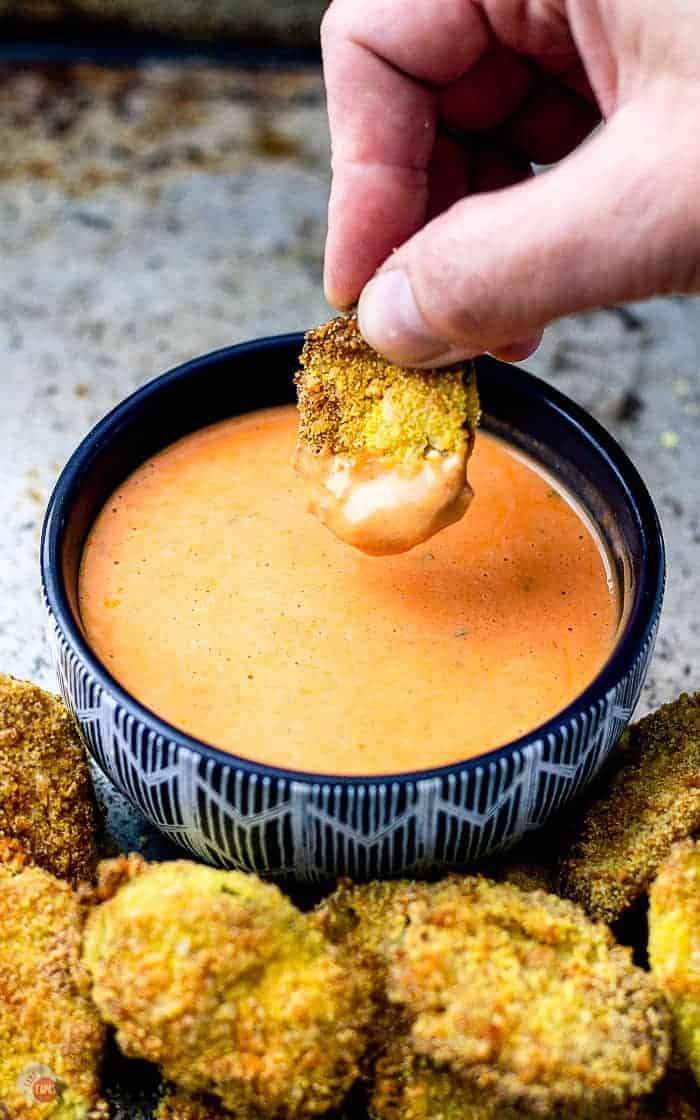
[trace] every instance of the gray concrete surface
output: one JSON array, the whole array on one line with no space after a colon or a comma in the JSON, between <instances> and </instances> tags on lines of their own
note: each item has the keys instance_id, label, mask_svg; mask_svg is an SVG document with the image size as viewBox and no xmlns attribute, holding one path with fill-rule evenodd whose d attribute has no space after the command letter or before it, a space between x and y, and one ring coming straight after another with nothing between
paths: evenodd
<instances>
[{"instance_id":1,"label":"gray concrete surface","mask_svg":"<svg viewBox=\"0 0 700 1120\"><path fill-rule=\"evenodd\" d=\"M44 506L58 471L81 437L118 400L160 371L196 354L248 337L306 327L327 315L319 283L327 185L327 141L321 84L315 71L259 76L203 68L185 72L173 66L113 72L84 67L47 75L40 71L6 72L0 86L0 578L0 669L52 686L53 675L46 657L38 572L38 538ZM590 409L619 438L645 476L664 519L669 555L669 585L657 653L643 700L644 709L697 685L700 660L700 503L698 496L700 413L700 301L673 299L571 319L552 328L539 354L527 364Z\"/></svg>"}]
</instances>

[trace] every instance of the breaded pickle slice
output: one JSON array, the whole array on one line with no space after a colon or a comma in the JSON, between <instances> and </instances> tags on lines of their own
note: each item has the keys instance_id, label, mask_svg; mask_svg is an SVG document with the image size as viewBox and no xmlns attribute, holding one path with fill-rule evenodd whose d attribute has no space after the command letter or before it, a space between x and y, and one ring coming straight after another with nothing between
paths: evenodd
<instances>
[{"instance_id":1,"label":"breaded pickle slice","mask_svg":"<svg viewBox=\"0 0 700 1120\"><path fill-rule=\"evenodd\" d=\"M408 922L408 912L411 902L430 889L430 885L406 880L381 881L353 884L348 878L340 881L336 890L318 905L313 919L330 942L342 946L356 971L365 975L372 998L373 1014L369 1029L370 1043L362 1068L365 1074L370 1070L377 1054L404 1021L401 1010L387 1001L388 968L394 946L402 937Z\"/></svg>"},{"instance_id":2,"label":"breaded pickle slice","mask_svg":"<svg viewBox=\"0 0 700 1120\"><path fill-rule=\"evenodd\" d=\"M416 1054L407 1035L397 1035L389 1040L384 1052L376 1064L370 1092L368 1110L371 1120L514 1120L526 1114L512 1110L464 1082L449 1069L440 1068Z\"/></svg>"},{"instance_id":3,"label":"breaded pickle slice","mask_svg":"<svg viewBox=\"0 0 700 1120\"><path fill-rule=\"evenodd\" d=\"M296 378L299 400L299 437L317 452L329 451L333 454L384 456L393 460L412 460L433 454L442 455L462 449L472 438L479 419L479 405L474 372L471 367L457 366L434 370L407 370L389 362L370 347L359 333L356 314L338 317L307 333L300 360L301 368Z\"/></svg>"},{"instance_id":4,"label":"breaded pickle slice","mask_svg":"<svg viewBox=\"0 0 700 1120\"><path fill-rule=\"evenodd\" d=\"M370 1089L368 1110L371 1120L575 1120L582 1115L597 1120L700 1120L700 1094L691 1074L671 1069L652 1094L632 1101L621 1107L589 1113L572 1108L540 1110L507 1105L487 1090L476 1089L452 1070L437 1067L428 1060L416 1055L407 1037L393 1037L375 1067L375 1077Z\"/></svg>"},{"instance_id":5,"label":"breaded pickle slice","mask_svg":"<svg viewBox=\"0 0 700 1120\"><path fill-rule=\"evenodd\" d=\"M220 871L184 860L151 866L133 858L103 866L104 897L114 893L91 913L86 926L84 959L93 981L93 997L104 1018L117 1029L117 1042L126 1054L159 1063L165 1076L186 1092L213 1094L241 1120L260 1117L305 1117L320 1114L339 1104L358 1075L358 1062L366 1044L365 1029L370 1007L362 980L354 975L340 952L323 938L308 915L301 914L277 888L244 873ZM119 885L120 869L126 881Z\"/></svg>"},{"instance_id":6,"label":"breaded pickle slice","mask_svg":"<svg viewBox=\"0 0 700 1120\"><path fill-rule=\"evenodd\" d=\"M316 910L316 919L330 939L345 946L359 969L365 969L372 978L375 1006L373 1041L364 1070L371 1087L371 1116L381 1120L513 1120L516 1116L631 1120L643 1094L651 1090L664 1072L670 1047L668 1013L662 996L645 973L631 965L630 951L616 946L606 926L592 924L578 907L540 891L529 891L475 877L455 878L440 883L378 882L355 886L345 880Z\"/></svg>"},{"instance_id":7,"label":"breaded pickle slice","mask_svg":"<svg viewBox=\"0 0 700 1120\"><path fill-rule=\"evenodd\" d=\"M342 944L352 951L356 959L360 958L385 960L389 946L401 937L408 921L408 908L410 903L431 888L428 884L402 880L377 880L357 885L346 878L340 880L335 890L318 905L314 913L315 922L333 944Z\"/></svg>"},{"instance_id":8,"label":"breaded pickle slice","mask_svg":"<svg viewBox=\"0 0 700 1120\"><path fill-rule=\"evenodd\" d=\"M299 437L296 467L307 480L311 510L339 537L372 554L403 552L462 516L472 495L465 472L479 418L479 403L473 364L436 370L406 370L389 362L369 347L360 334L355 314L337 318L307 333L296 378L299 409Z\"/></svg>"},{"instance_id":9,"label":"breaded pickle slice","mask_svg":"<svg viewBox=\"0 0 700 1120\"><path fill-rule=\"evenodd\" d=\"M649 955L653 974L666 994L672 1009L676 1042L678 1049L700 1082L700 842L687 841L674 847L670 855L661 867L650 891L649 930Z\"/></svg>"},{"instance_id":10,"label":"breaded pickle slice","mask_svg":"<svg viewBox=\"0 0 700 1120\"><path fill-rule=\"evenodd\" d=\"M646 891L673 844L700 831L700 693L681 696L630 727L621 739L608 769L584 803L560 857L556 873L557 891L582 905L591 917L611 922L618 918Z\"/></svg>"},{"instance_id":11,"label":"breaded pickle slice","mask_svg":"<svg viewBox=\"0 0 700 1120\"><path fill-rule=\"evenodd\" d=\"M84 912L72 887L39 868L25 865L22 857L2 843L0 861L0 1100L13 1120L86 1120L90 1117L107 1116L106 1105L99 1101L99 1079L105 1031L89 995L90 981L80 962Z\"/></svg>"},{"instance_id":12,"label":"breaded pickle slice","mask_svg":"<svg viewBox=\"0 0 700 1120\"><path fill-rule=\"evenodd\" d=\"M664 999L648 974L632 965L630 950L616 945L606 925L592 923L576 905L540 891L524 892L511 885L472 877L450 878L410 904L407 925L389 968L389 999L401 1006L409 1019L411 1053L459 1077L468 1086L505 1106L546 1115L560 1108L566 1116L598 1117L652 1091L665 1072L670 1052L669 1014Z\"/></svg>"},{"instance_id":13,"label":"breaded pickle slice","mask_svg":"<svg viewBox=\"0 0 700 1120\"><path fill-rule=\"evenodd\" d=\"M31 683L0 674L0 836L16 838L33 862L59 877L74 883L92 876L98 861L95 836L97 813L85 753L73 720L61 700Z\"/></svg>"}]
</instances>

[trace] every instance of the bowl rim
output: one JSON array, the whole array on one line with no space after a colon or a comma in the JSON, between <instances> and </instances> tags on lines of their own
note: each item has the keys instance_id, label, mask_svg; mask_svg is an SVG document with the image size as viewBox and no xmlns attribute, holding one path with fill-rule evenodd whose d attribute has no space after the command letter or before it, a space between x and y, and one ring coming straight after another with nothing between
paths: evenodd
<instances>
[{"instance_id":1,"label":"bowl rim","mask_svg":"<svg viewBox=\"0 0 700 1120\"><path fill-rule=\"evenodd\" d=\"M653 636L665 589L665 547L660 519L650 494L636 467L611 434L591 415L555 387L520 367L514 366L532 396L543 398L575 427L618 478L621 490L639 525L646 548L645 561L628 617L604 665L585 689L564 708L526 734L489 751L437 767L369 775L341 775L281 768L228 752L176 728L135 698L112 676L93 651L73 617L64 584L59 553L67 521L62 517L65 506L75 498L84 468L96 449L108 441L131 411L169 385L199 370L245 354L286 349L293 344L301 348L304 332L293 332L250 340L216 350L187 361L145 383L111 409L82 439L59 475L45 512L40 549L42 586L47 607L65 643L90 672L101 688L129 713L158 735L208 760L266 778L342 788L405 784L445 777L458 771L468 772L490 763L516 755L586 712L620 682Z\"/></svg>"}]
</instances>

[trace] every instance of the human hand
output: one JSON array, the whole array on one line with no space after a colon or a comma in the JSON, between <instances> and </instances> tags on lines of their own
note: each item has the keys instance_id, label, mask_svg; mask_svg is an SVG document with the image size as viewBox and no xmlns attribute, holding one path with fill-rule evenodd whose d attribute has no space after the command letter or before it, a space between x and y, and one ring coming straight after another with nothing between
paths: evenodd
<instances>
[{"instance_id":1,"label":"human hand","mask_svg":"<svg viewBox=\"0 0 700 1120\"><path fill-rule=\"evenodd\" d=\"M488 350L515 361L533 352L548 321L573 312L663 293L700 291L700 4L693 0L517 0L334 0L324 19L322 34L333 152L333 173L325 272L326 295L335 306L346 307L358 300L361 331L375 348L403 365L441 365ZM559 161L555 168L533 178L531 164ZM602 116L605 126L582 145Z\"/></svg>"}]
</instances>

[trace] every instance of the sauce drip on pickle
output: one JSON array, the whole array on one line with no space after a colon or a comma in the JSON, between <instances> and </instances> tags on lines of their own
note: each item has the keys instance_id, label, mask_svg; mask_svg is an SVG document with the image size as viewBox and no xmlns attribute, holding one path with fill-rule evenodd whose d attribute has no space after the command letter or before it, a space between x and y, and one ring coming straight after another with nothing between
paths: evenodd
<instances>
[{"instance_id":1,"label":"sauce drip on pickle","mask_svg":"<svg viewBox=\"0 0 700 1120\"><path fill-rule=\"evenodd\" d=\"M360 460L326 452L318 453L299 442L294 457L295 467L304 480L308 509L338 538L369 555L380 556L400 554L427 540L465 514L473 494L467 478L467 447L446 455L388 465L381 459L370 457Z\"/></svg>"}]
</instances>

